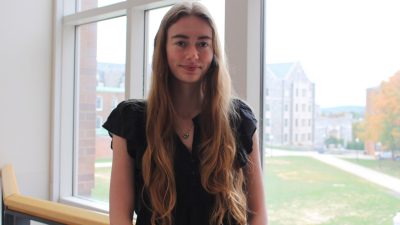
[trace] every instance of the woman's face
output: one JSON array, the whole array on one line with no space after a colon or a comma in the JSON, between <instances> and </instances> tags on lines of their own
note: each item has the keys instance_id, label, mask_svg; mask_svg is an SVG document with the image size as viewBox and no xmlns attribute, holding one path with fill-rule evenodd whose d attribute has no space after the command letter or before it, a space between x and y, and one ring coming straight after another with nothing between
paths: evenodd
<instances>
[{"instance_id":1,"label":"woman's face","mask_svg":"<svg viewBox=\"0 0 400 225\"><path fill-rule=\"evenodd\" d=\"M167 44L166 46L167 58L170 69L176 79L181 82L186 83L195 83L201 81L210 66L213 57L212 30L207 22L195 16L188 16L180 19L169 28L167 32Z\"/></svg>"}]
</instances>

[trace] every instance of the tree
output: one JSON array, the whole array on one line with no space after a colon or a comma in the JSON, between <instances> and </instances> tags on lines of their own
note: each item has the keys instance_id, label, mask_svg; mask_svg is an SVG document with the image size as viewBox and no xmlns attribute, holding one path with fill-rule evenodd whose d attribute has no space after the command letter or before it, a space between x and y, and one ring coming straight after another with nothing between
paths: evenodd
<instances>
[{"instance_id":1,"label":"tree","mask_svg":"<svg viewBox=\"0 0 400 225\"><path fill-rule=\"evenodd\" d=\"M382 82L380 86L379 90L372 98L373 112L368 114L366 118L366 134L367 138L376 142L379 141L383 144L385 148L393 151L400 149L400 71L399 71L387 81ZM394 156L394 151L392 155Z\"/></svg>"}]
</instances>

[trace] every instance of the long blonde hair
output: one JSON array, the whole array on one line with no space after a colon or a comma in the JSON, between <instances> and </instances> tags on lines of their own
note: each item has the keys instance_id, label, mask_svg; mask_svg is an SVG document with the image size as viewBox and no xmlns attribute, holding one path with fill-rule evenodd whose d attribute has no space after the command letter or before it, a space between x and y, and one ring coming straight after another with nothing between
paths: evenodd
<instances>
[{"instance_id":1,"label":"long blonde hair","mask_svg":"<svg viewBox=\"0 0 400 225\"><path fill-rule=\"evenodd\" d=\"M179 3L172 7L163 18L155 40L152 69L152 82L147 105L146 135L148 145L143 157L142 167L144 182L144 190L148 195L152 211L151 224L169 225L173 224L172 212L176 204L176 190L174 170L174 156L175 152L174 133L174 119L175 112L173 106L170 89L170 84L172 75L167 62L166 47L168 29L181 18L189 16L195 16L207 22L213 31L212 41L214 53L214 57L209 70L202 82L202 90L204 96L200 118L204 122L200 123L201 143L199 150L199 166L201 177L201 184L206 191L215 197L215 202L209 224L221 225L226 219L232 218L240 225L246 224L247 218L247 211L246 198L244 190L244 179L242 169L237 167L235 163L236 149L235 135L230 125L230 120L235 118L236 114L231 99L231 79L225 64L215 24L207 9L197 2L189 3Z\"/></svg>"}]
</instances>

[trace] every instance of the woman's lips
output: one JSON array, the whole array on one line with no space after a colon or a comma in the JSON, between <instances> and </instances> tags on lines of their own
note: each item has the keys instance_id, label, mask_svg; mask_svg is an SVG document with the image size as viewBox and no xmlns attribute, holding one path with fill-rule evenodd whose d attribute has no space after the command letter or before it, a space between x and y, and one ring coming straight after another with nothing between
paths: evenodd
<instances>
[{"instance_id":1,"label":"woman's lips","mask_svg":"<svg viewBox=\"0 0 400 225\"><path fill-rule=\"evenodd\" d=\"M182 65L181 67L185 70L191 72L195 71L197 69L201 67L197 65Z\"/></svg>"}]
</instances>

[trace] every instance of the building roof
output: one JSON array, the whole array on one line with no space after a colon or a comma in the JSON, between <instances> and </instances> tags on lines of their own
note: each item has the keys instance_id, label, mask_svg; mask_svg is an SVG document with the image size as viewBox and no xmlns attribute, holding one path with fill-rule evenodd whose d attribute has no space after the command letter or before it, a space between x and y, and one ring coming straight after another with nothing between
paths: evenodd
<instances>
[{"instance_id":1,"label":"building roof","mask_svg":"<svg viewBox=\"0 0 400 225\"><path fill-rule=\"evenodd\" d=\"M271 71L277 78L284 79L288 73L289 73L291 69L295 64L296 63L277 63L275 64L267 64L267 66Z\"/></svg>"}]
</instances>

